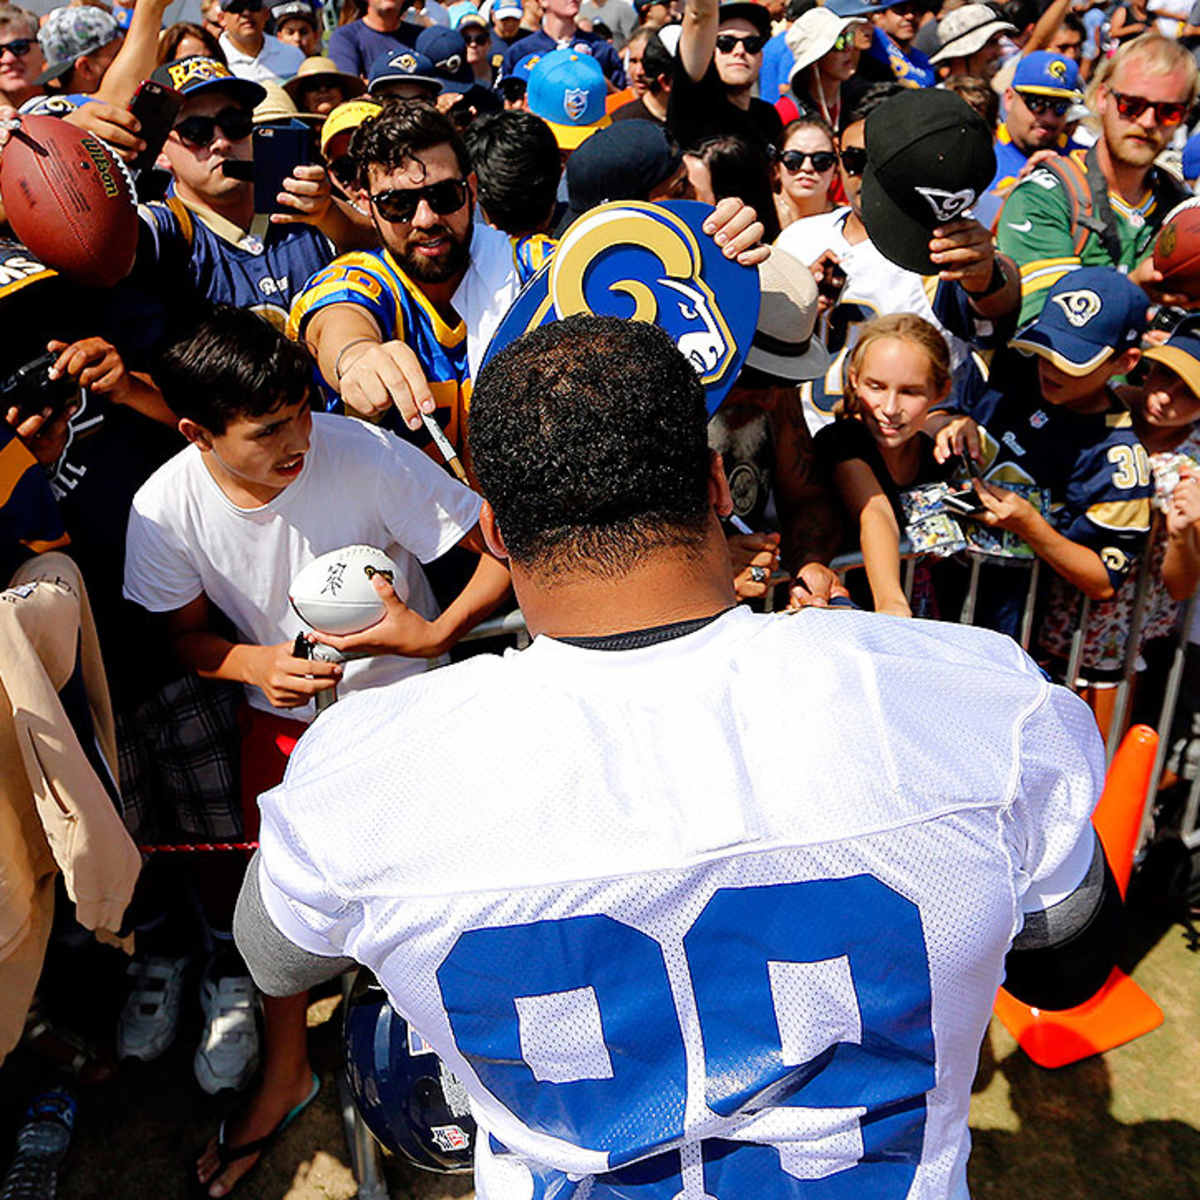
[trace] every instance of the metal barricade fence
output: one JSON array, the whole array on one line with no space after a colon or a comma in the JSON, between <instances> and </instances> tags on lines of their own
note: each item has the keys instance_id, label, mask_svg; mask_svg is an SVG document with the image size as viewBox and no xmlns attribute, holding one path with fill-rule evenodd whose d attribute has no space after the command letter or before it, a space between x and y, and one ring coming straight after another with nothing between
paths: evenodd
<instances>
[{"instance_id":1,"label":"metal barricade fence","mask_svg":"<svg viewBox=\"0 0 1200 1200\"><path fill-rule=\"evenodd\" d=\"M1198 597L1185 604L1157 722L1159 738L1157 758L1143 806L1141 844L1145 844L1153 829L1153 804L1171 747L1171 733L1182 689L1189 630ZM1145 619L1151 571L1151 556L1143 553L1137 570L1134 605L1113 715L1106 739L1110 761L1128 722ZM468 643L498 638L513 638L517 649L529 645L530 637L519 609L480 623L461 640ZM1042 565L1037 558L1026 561L1008 560L1005 569L1026 571L1029 575L1017 638L1024 649L1030 651ZM1072 633L1064 682L1078 681L1092 609L1090 599L1081 593L1079 615ZM1200 847L1200 764L1198 762L1178 831L1188 848ZM970 573L958 623L973 624L979 597L982 566L986 555L971 555ZM905 541L900 548L904 567L903 582L906 598L912 598L916 566L920 558ZM865 567L861 553L838 556L829 566L841 576ZM759 604L768 611L776 608L777 588L787 586L788 576L779 573L771 580L772 588ZM1152 528L1148 545L1157 531Z\"/></svg>"}]
</instances>

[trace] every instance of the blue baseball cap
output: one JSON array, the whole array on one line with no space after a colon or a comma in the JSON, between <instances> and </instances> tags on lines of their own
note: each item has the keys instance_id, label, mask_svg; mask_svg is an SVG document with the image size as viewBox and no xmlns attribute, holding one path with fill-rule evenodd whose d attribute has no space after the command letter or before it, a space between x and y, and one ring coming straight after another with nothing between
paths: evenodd
<instances>
[{"instance_id":1,"label":"blue baseball cap","mask_svg":"<svg viewBox=\"0 0 1200 1200\"><path fill-rule=\"evenodd\" d=\"M1194 319L1185 321L1163 344L1147 348L1142 355L1144 359L1161 363L1180 377L1196 397L1200 398L1200 331Z\"/></svg>"},{"instance_id":2,"label":"blue baseball cap","mask_svg":"<svg viewBox=\"0 0 1200 1200\"><path fill-rule=\"evenodd\" d=\"M1192 135L1185 144L1182 154L1182 162L1181 167L1184 180L1190 181L1200 178L1200 132Z\"/></svg>"},{"instance_id":3,"label":"blue baseball cap","mask_svg":"<svg viewBox=\"0 0 1200 1200\"><path fill-rule=\"evenodd\" d=\"M469 0L459 0L459 2L449 6L447 12L451 30L459 30L464 23L469 22L478 24L487 27L487 20L482 15L476 5Z\"/></svg>"},{"instance_id":4,"label":"blue baseball cap","mask_svg":"<svg viewBox=\"0 0 1200 1200\"><path fill-rule=\"evenodd\" d=\"M612 124L606 110L607 84L602 70L595 58L572 49L557 49L543 56L533 64L528 78L527 105L529 110L548 123L561 150L573 150L596 131Z\"/></svg>"},{"instance_id":5,"label":"blue baseball cap","mask_svg":"<svg viewBox=\"0 0 1200 1200\"><path fill-rule=\"evenodd\" d=\"M374 95L381 86L388 83L412 83L422 85L432 97L441 91L442 82L435 72L434 64L427 56L409 48L386 50L372 62L368 71L368 93Z\"/></svg>"},{"instance_id":6,"label":"blue baseball cap","mask_svg":"<svg viewBox=\"0 0 1200 1200\"><path fill-rule=\"evenodd\" d=\"M442 92L464 93L475 85L474 74L466 59L466 44L461 34L444 26L435 25L424 29L417 38L416 49L431 61Z\"/></svg>"},{"instance_id":7,"label":"blue baseball cap","mask_svg":"<svg viewBox=\"0 0 1200 1200\"><path fill-rule=\"evenodd\" d=\"M880 0L876 3L869 0L829 0L824 6L838 16L845 18L853 18L860 19L868 17L874 13L882 11L902 2L904 0Z\"/></svg>"},{"instance_id":8,"label":"blue baseball cap","mask_svg":"<svg viewBox=\"0 0 1200 1200\"><path fill-rule=\"evenodd\" d=\"M521 18L524 12L522 5L515 0L499 0L493 5L490 12L491 17L498 20L512 17Z\"/></svg>"},{"instance_id":9,"label":"blue baseball cap","mask_svg":"<svg viewBox=\"0 0 1200 1200\"><path fill-rule=\"evenodd\" d=\"M1041 314L1009 343L1017 349L1043 357L1071 376L1080 377L1096 369L1110 358L1138 345L1147 325L1146 312L1149 302L1145 292L1125 275L1110 267L1082 267L1069 272L1050 288Z\"/></svg>"},{"instance_id":10,"label":"blue baseball cap","mask_svg":"<svg viewBox=\"0 0 1200 1200\"><path fill-rule=\"evenodd\" d=\"M1010 85L1018 92L1062 98L1078 102L1082 99L1079 83L1078 67L1074 62L1062 55L1044 51L1038 51L1023 56L1019 61Z\"/></svg>"}]
</instances>

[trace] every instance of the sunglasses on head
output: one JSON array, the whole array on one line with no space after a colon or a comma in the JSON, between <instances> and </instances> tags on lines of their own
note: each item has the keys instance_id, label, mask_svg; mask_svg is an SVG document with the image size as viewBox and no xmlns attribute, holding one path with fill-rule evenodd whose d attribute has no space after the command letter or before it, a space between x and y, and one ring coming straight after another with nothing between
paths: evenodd
<instances>
[{"instance_id":1,"label":"sunglasses on head","mask_svg":"<svg viewBox=\"0 0 1200 1200\"><path fill-rule=\"evenodd\" d=\"M716 39L716 47L722 54L731 54L740 44L744 49L749 56L756 55L762 51L767 39L759 35L752 35L741 37L730 34L721 34Z\"/></svg>"},{"instance_id":2,"label":"sunglasses on head","mask_svg":"<svg viewBox=\"0 0 1200 1200\"><path fill-rule=\"evenodd\" d=\"M490 37L487 33L481 31L479 32L464 33L463 36L464 43L469 46L482 46L488 44Z\"/></svg>"},{"instance_id":3,"label":"sunglasses on head","mask_svg":"<svg viewBox=\"0 0 1200 1200\"><path fill-rule=\"evenodd\" d=\"M1156 124L1166 126L1180 125L1186 115L1189 107L1186 102L1152 101L1142 97L1122 93L1109 89L1116 103L1120 117L1135 121L1149 108L1153 109Z\"/></svg>"},{"instance_id":4,"label":"sunglasses on head","mask_svg":"<svg viewBox=\"0 0 1200 1200\"><path fill-rule=\"evenodd\" d=\"M867 153L864 147L845 147L840 152L840 163L846 174L852 176L858 176L862 174L867 161Z\"/></svg>"},{"instance_id":5,"label":"sunglasses on head","mask_svg":"<svg viewBox=\"0 0 1200 1200\"><path fill-rule=\"evenodd\" d=\"M183 141L196 146L210 145L218 127L229 141L237 141L249 136L253 129L252 114L247 110L235 107L229 107L212 116L192 115L178 122L173 129Z\"/></svg>"},{"instance_id":6,"label":"sunglasses on head","mask_svg":"<svg viewBox=\"0 0 1200 1200\"><path fill-rule=\"evenodd\" d=\"M4 43L0 43L0 55L6 50L12 53L16 57L23 57L27 55L34 44L36 39L30 38L18 38Z\"/></svg>"},{"instance_id":7,"label":"sunglasses on head","mask_svg":"<svg viewBox=\"0 0 1200 1200\"><path fill-rule=\"evenodd\" d=\"M435 215L447 215L461 209L466 202L468 194L467 182L462 179L450 179L416 188L393 188L369 196L376 210L385 220L398 223L405 223L412 220L422 200L426 202Z\"/></svg>"},{"instance_id":8,"label":"sunglasses on head","mask_svg":"<svg viewBox=\"0 0 1200 1200\"><path fill-rule=\"evenodd\" d=\"M1057 99L1045 96L1028 94L1018 89L1018 93L1029 110L1036 115L1043 115L1049 112L1058 117L1064 117L1071 106L1072 102L1066 99Z\"/></svg>"},{"instance_id":9,"label":"sunglasses on head","mask_svg":"<svg viewBox=\"0 0 1200 1200\"><path fill-rule=\"evenodd\" d=\"M796 150L786 150L779 155L779 162L788 173L796 173L804 167L805 163L811 161L813 170L820 173L830 170L837 162L837 156L833 151L803 152Z\"/></svg>"}]
</instances>

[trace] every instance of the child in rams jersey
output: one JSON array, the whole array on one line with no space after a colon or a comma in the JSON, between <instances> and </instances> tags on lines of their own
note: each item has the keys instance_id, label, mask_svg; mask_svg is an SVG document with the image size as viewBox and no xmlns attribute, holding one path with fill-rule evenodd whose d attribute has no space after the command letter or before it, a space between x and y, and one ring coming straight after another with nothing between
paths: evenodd
<instances>
[{"instance_id":1,"label":"child in rams jersey","mask_svg":"<svg viewBox=\"0 0 1200 1200\"><path fill-rule=\"evenodd\" d=\"M951 385L950 354L944 337L932 324L913 314L903 313L877 318L863 326L847 367L846 411L840 419L818 431L813 443L816 455L830 469L833 485L857 530L875 610L901 616L912 616L900 578L900 539L905 520L898 495L901 489L948 476L950 468L935 460L933 439L923 435L929 410L946 401Z\"/></svg>"},{"instance_id":2,"label":"child in rams jersey","mask_svg":"<svg viewBox=\"0 0 1200 1200\"><path fill-rule=\"evenodd\" d=\"M1079 590L1094 602L1111 601L1143 547L1149 527L1150 470L1147 455L1113 389L1112 380L1130 371L1140 359L1138 344L1145 327L1145 294L1114 268L1078 268L1051 287L1043 312L1011 342L1014 352L997 357L987 391L968 410L982 428L976 452L985 478L975 484L985 509L974 519L1018 534L1056 574L1046 619L1059 621ZM981 588L977 621L1015 635L1027 581L1009 572L990 571ZM1001 485L1016 482L1035 485L1049 493L1050 511L1044 516L1028 499ZM947 430L955 449L963 448L959 429Z\"/></svg>"}]
</instances>

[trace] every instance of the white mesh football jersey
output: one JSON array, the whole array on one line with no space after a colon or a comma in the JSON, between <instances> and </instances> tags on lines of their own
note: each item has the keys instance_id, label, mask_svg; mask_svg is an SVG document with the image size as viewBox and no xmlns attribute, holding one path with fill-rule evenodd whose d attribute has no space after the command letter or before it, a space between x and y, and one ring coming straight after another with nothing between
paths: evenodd
<instances>
[{"instance_id":1,"label":"white mesh football jersey","mask_svg":"<svg viewBox=\"0 0 1200 1200\"><path fill-rule=\"evenodd\" d=\"M540 636L527 651L473 661L349 698L322 717L297 746L283 784L263 796L260 884L269 915L296 944L315 953L353 956L376 973L396 1008L425 1036L468 1089L479 1126L476 1187L486 1199L787 1200L965 1196L969 1089L1008 947L1023 917L1079 883L1092 856L1089 816L1102 781L1102 754L1091 713L1074 695L1049 684L1012 641L985 631L839 610L763 617L738 608L692 634L637 650L586 649Z\"/></svg>"}]
</instances>

